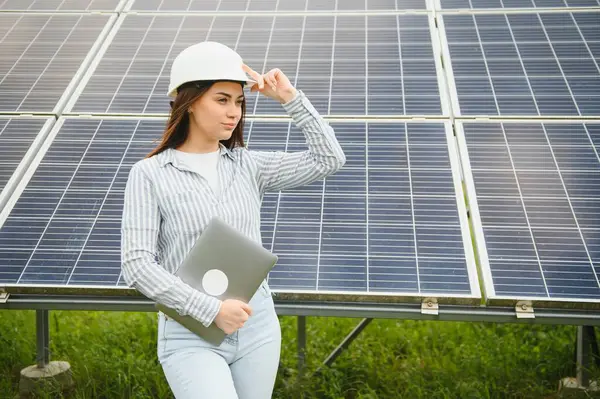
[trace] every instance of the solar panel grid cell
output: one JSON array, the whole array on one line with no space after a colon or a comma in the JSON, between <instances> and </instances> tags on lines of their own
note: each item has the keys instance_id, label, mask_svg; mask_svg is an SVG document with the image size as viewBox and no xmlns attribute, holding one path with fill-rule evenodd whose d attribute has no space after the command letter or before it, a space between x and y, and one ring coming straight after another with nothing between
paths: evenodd
<instances>
[{"instance_id":1,"label":"solar panel grid cell","mask_svg":"<svg viewBox=\"0 0 600 399\"><path fill-rule=\"evenodd\" d=\"M29 113L52 113L59 109L59 101L88 55L94 44L98 40L109 21L108 15L62 14L38 14L0 13L0 52L2 56L0 63L0 112Z\"/></svg>"},{"instance_id":2,"label":"solar panel grid cell","mask_svg":"<svg viewBox=\"0 0 600 399\"><path fill-rule=\"evenodd\" d=\"M500 297L524 298L533 296L564 300L599 299L600 293L597 270L600 259L598 253L599 221L598 210L600 158L596 140L598 125L590 123L565 123L515 122L511 123L464 123L464 136L470 159L470 167L474 183L490 269L490 279L487 288Z\"/></svg>"},{"instance_id":3,"label":"solar panel grid cell","mask_svg":"<svg viewBox=\"0 0 600 399\"><path fill-rule=\"evenodd\" d=\"M39 11L50 12L77 11L116 11L121 9L123 0L2 0L0 3L0 11L20 11L41 12Z\"/></svg>"}]
</instances>

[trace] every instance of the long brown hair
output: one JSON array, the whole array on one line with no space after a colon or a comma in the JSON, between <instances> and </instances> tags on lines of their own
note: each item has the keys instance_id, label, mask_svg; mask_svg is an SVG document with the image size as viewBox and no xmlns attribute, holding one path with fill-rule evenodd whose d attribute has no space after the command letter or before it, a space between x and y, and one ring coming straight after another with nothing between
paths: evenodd
<instances>
[{"instance_id":1,"label":"long brown hair","mask_svg":"<svg viewBox=\"0 0 600 399\"><path fill-rule=\"evenodd\" d=\"M188 135L190 122L188 111L189 107L209 89L217 81L197 81L184 84L178 90L176 98L171 103L171 112L164 131L159 145L145 157L148 158L160 153L168 148L175 148L184 143ZM220 141L227 149L232 149L239 146L244 146L244 141L243 137L246 106L246 101L244 97L241 106L242 110L241 119L233 131L229 139Z\"/></svg>"}]
</instances>

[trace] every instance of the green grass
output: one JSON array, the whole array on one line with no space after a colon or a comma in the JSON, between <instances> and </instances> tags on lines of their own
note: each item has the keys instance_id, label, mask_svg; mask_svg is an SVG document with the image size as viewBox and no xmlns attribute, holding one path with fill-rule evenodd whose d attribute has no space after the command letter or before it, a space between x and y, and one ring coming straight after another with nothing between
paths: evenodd
<instances>
[{"instance_id":1,"label":"green grass","mask_svg":"<svg viewBox=\"0 0 600 399\"><path fill-rule=\"evenodd\" d=\"M296 318L282 317L283 344L281 361L274 398L383 398L555 398L560 378L574 375L572 360L576 328L571 326L554 326L420 321L374 320L342 356L318 378L299 381L297 373ZM71 365L77 384L76 398L172 398L156 357L156 313L52 311L50 317L52 359L68 361ZM13 398L17 393L20 369L35 363L35 311L0 311L0 398ZM313 372L359 320L335 318L307 318L307 372Z\"/></svg>"}]
</instances>

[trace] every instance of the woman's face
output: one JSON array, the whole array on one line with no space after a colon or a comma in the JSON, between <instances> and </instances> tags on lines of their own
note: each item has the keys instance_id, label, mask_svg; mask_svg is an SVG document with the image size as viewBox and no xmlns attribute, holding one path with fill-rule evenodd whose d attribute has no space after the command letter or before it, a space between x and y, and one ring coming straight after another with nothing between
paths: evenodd
<instances>
[{"instance_id":1,"label":"woman's face","mask_svg":"<svg viewBox=\"0 0 600 399\"><path fill-rule=\"evenodd\" d=\"M191 134L202 134L207 141L215 141L226 140L230 138L242 115L242 103L244 96L242 87L239 83L231 82L217 82L210 87L205 94L195 101L189 109Z\"/></svg>"}]
</instances>

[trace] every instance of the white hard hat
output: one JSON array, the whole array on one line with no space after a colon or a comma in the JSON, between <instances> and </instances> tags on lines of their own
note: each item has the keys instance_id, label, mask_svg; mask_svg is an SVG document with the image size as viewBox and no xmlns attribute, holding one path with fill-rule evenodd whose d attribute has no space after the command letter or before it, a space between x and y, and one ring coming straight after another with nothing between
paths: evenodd
<instances>
[{"instance_id":1,"label":"white hard hat","mask_svg":"<svg viewBox=\"0 0 600 399\"><path fill-rule=\"evenodd\" d=\"M229 80L243 82L241 83L252 85L257 82L248 77L242 68L243 62L241 56L230 48L218 42L205 41L193 45L183 50L174 60L171 69L168 95L172 97L176 96L178 87L187 82L207 80Z\"/></svg>"}]
</instances>

